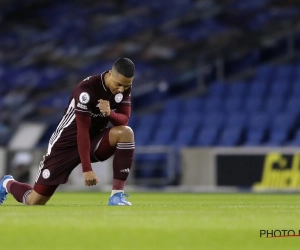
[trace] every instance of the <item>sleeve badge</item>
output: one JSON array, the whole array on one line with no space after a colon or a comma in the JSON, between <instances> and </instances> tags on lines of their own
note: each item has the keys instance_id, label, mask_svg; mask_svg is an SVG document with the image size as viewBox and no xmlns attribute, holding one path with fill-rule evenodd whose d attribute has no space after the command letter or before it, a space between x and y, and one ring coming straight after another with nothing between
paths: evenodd
<instances>
[{"instance_id":1,"label":"sleeve badge","mask_svg":"<svg viewBox=\"0 0 300 250\"><path fill-rule=\"evenodd\" d=\"M89 94L86 92L82 92L79 97L79 101L83 104L87 104L89 102L90 98Z\"/></svg>"}]
</instances>

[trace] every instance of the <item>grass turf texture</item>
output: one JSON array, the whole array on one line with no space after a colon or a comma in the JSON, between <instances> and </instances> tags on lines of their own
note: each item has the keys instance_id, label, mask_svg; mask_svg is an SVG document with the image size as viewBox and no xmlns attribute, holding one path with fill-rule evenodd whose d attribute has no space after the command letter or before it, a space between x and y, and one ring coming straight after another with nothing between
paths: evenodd
<instances>
[{"instance_id":1,"label":"grass turf texture","mask_svg":"<svg viewBox=\"0 0 300 250\"><path fill-rule=\"evenodd\" d=\"M278 238L260 238L260 230L294 230L297 234L300 229L300 208L299 195L295 194L202 194L146 193L131 193L129 200L133 203L133 207L107 207L109 193L63 193L57 192L46 206L24 206L18 203L9 195L7 200L0 208L0 249L20 250L39 249L47 250L64 249L114 249L131 250L182 249L186 250L199 249L231 249L256 249L299 249L300 243L300 237Z\"/></svg>"}]
</instances>

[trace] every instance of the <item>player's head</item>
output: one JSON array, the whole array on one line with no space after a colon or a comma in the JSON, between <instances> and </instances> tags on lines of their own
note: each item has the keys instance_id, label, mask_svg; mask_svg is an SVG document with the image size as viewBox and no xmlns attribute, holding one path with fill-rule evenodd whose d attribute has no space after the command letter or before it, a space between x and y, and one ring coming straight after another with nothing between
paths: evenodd
<instances>
[{"instance_id":1,"label":"player's head","mask_svg":"<svg viewBox=\"0 0 300 250\"><path fill-rule=\"evenodd\" d=\"M106 84L107 86L113 94L121 93L131 87L133 81L135 69L134 63L129 59L127 58L118 58L114 63L111 70L108 73L108 79L106 80Z\"/></svg>"},{"instance_id":2,"label":"player's head","mask_svg":"<svg viewBox=\"0 0 300 250\"><path fill-rule=\"evenodd\" d=\"M116 60L113 65L113 70L114 70L118 73L124 76L125 77L130 78L134 77L135 67L134 63L129 59L127 58L120 58Z\"/></svg>"}]
</instances>

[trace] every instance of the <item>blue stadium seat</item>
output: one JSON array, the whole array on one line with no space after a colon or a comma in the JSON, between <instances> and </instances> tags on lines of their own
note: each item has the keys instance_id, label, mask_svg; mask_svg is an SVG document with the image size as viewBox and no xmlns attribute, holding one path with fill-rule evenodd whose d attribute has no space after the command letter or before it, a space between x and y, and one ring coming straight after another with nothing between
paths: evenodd
<instances>
[{"instance_id":1,"label":"blue stadium seat","mask_svg":"<svg viewBox=\"0 0 300 250\"><path fill-rule=\"evenodd\" d=\"M279 65L274 72L274 79L284 80L288 81L291 80L291 79L293 75L295 70L295 66L293 65Z\"/></svg>"},{"instance_id":2,"label":"blue stadium seat","mask_svg":"<svg viewBox=\"0 0 300 250\"><path fill-rule=\"evenodd\" d=\"M102 72L108 70L106 69L112 67L110 66L111 62L109 61L97 61L97 63L92 63L87 65L81 69L81 74L87 76L98 74L100 73L98 72Z\"/></svg>"},{"instance_id":3,"label":"blue stadium seat","mask_svg":"<svg viewBox=\"0 0 300 250\"><path fill-rule=\"evenodd\" d=\"M218 137L220 129L218 126L212 127L208 126L201 129L196 137L195 145L198 146L203 147L214 146Z\"/></svg>"},{"instance_id":4,"label":"blue stadium seat","mask_svg":"<svg viewBox=\"0 0 300 250\"><path fill-rule=\"evenodd\" d=\"M70 96L70 93L68 92L59 92L57 93L51 93L50 95L46 96L38 101L37 104L38 107L41 108L43 107L56 109L61 110L67 106Z\"/></svg>"},{"instance_id":5,"label":"blue stadium seat","mask_svg":"<svg viewBox=\"0 0 300 250\"><path fill-rule=\"evenodd\" d=\"M154 133L152 137L151 135L151 141L150 139L149 145L169 145L174 140L174 136L175 126L171 126L167 127L158 127Z\"/></svg>"},{"instance_id":6,"label":"blue stadium seat","mask_svg":"<svg viewBox=\"0 0 300 250\"><path fill-rule=\"evenodd\" d=\"M228 7L230 7L230 10L235 11L241 11L244 13L253 13L253 11L258 11L266 5L270 1L266 0L262 0L256 1L258 0L253 1L249 1L237 0L238 1L233 1L228 3Z\"/></svg>"},{"instance_id":7,"label":"blue stadium seat","mask_svg":"<svg viewBox=\"0 0 300 250\"><path fill-rule=\"evenodd\" d=\"M288 138L289 132L287 129L272 129L271 131L270 129L269 137L268 141L265 143L264 142L264 146L279 146L284 145Z\"/></svg>"},{"instance_id":8,"label":"blue stadium seat","mask_svg":"<svg viewBox=\"0 0 300 250\"><path fill-rule=\"evenodd\" d=\"M152 130L146 127L143 127L139 129L136 129L134 133L135 133L135 142L136 146L140 146L149 144L151 138L153 133L152 134Z\"/></svg>"},{"instance_id":9,"label":"blue stadium seat","mask_svg":"<svg viewBox=\"0 0 300 250\"><path fill-rule=\"evenodd\" d=\"M228 85L228 90L227 97L229 98L242 97L240 98L244 97L247 91L248 85L245 81L240 81L242 82L236 82L229 84Z\"/></svg>"},{"instance_id":10,"label":"blue stadium seat","mask_svg":"<svg viewBox=\"0 0 300 250\"><path fill-rule=\"evenodd\" d=\"M182 109L184 113L187 112L201 112L203 109L203 99L199 97L197 98L192 98L184 101L183 104L183 109Z\"/></svg>"},{"instance_id":11,"label":"blue stadium seat","mask_svg":"<svg viewBox=\"0 0 300 250\"><path fill-rule=\"evenodd\" d=\"M247 131L245 141L243 144L243 146L258 146L262 144L266 135L266 130L262 128L258 128L256 129L251 129Z\"/></svg>"},{"instance_id":12,"label":"blue stadium seat","mask_svg":"<svg viewBox=\"0 0 300 250\"><path fill-rule=\"evenodd\" d=\"M256 15L255 15L250 19L249 20L247 27L249 29L253 31L256 31L260 29L260 27L264 27L265 25L271 21L272 17L268 12L257 12Z\"/></svg>"},{"instance_id":13,"label":"blue stadium seat","mask_svg":"<svg viewBox=\"0 0 300 250\"><path fill-rule=\"evenodd\" d=\"M278 114L284 110L284 106L286 101L287 100L282 97L275 97L271 96L264 102L263 111L272 115Z\"/></svg>"},{"instance_id":14,"label":"blue stadium seat","mask_svg":"<svg viewBox=\"0 0 300 250\"><path fill-rule=\"evenodd\" d=\"M257 79L261 80L266 83L270 83L268 82L273 78L273 74L275 70L273 66L269 65L264 65L260 67L259 66L258 70L257 70L254 78Z\"/></svg>"},{"instance_id":15,"label":"blue stadium seat","mask_svg":"<svg viewBox=\"0 0 300 250\"><path fill-rule=\"evenodd\" d=\"M181 99L177 98L171 98L173 99L169 99L165 102L163 112L171 114L169 113L179 113L183 112L183 101Z\"/></svg>"},{"instance_id":16,"label":"blue stadium seat","mask_svg":"<svg viewBox=\"0 0 300 250\"><path fill-rule=\"evenodd\" d=\"M151 130L153 127L157 125L158 117L158 115L154 114L149 114L151 115L146 115L139 118L139 123L137 129L142 128L147 128Z\"/></svg>"},{"instance_id":17,"label":"blue stadium seat","mask_svg":"<svg viewBox=\"0 0 300 250\"><path fill-rule=\"evenodd\" d=\"M234 113L230 113L227 118L226 123L226 127L235 128L239 127L244 128L245 128L249 119L249 115L243 112L236 112Z\"/></svg>"},{"instance_id":18,"label":"blue stadium seat","mask_svg":"<svg viewBox=\"0 0 300 250\"><path fill-rule=\"evenodd\" d=\"M248 92L248 96L252 96L261 97L261 98L265 96L267 92L269 87L268 82L265 81L261 79L257 80L254 80L250 83Z\"/></svg>"},{"instance_id":19,"label":"blue stadium seat","mask_svg":"<svg viewBox=\"0 0 300 250\"><path fill-rule=\"evenodd\" d=\"M299 97L300 95L300 74L299 72L299 77L294 79L294 82L292 83L291 90L291 96L297 98L295 97Z\"/></svg>"},{"instance_id":20,"label":"blue stadium seat","mask_svg":"<svg viewBox=\"0 0 300 250\"><path fill-rule=\"evenodd\" d=\"M129 128L130 126L134 131L136 127L137 129L139 119L138 118L135 114L131 113L130 118L128 124Z\"/></svg>"},{"instance_id":21,"label":"blue stadium seat","mask_svg":"<svg viewBox=\"0 0 300 250\"><path fill-rule=\"evenodd\" d=\"M238 146L241 140L243 129L242 127L226 127L221 133L219 139L216 144L218 146Z\"/></svg>"},{"instance_id":22,"label":"blue stadium seat","mask_svg":"<svg viewBox=\"0 0 300 250\"><path fill-rule=\"evenodd\" d=\"M298 129L295 134L294 138L287 142L286 145L291 146L300 147L300 129Z\"/></svg>"},{"instance_id":23,"label":"blue stadium seat","mask_svg":"<svg viewBox=\"0 0 300 250\"><path fill-rule=\"evenodd\" d=\"M57 86L58 82L63 79L66 73L63 69L59 68L49 67L45 69L41 72L41 74L42 76L38 85L37 84L37 88L43 90L48 89L54 86Z\"/></svg>"},{"instance_id":24,"label":"blue stadium seat","mask_svg":"<svg viewBox=\"0 0 300 250\"><path fill-rule=\"evenodd\" d=\"M161 114L157 124L158 124L158 127L168 127L174 124L178 124L179 123L181 119L180 114L182 114L178 112L174 113L167 113L165 112Z\"/></svg>"},{"instance_id":25,"label":"blue stadium seat","mask_svg":"<svg viewBox=\"0 0 300 250\"><path fill-rule=\"evenodd\" d=\"M176 136L175 137L172 144L173 145L178 148L185 146L191 146L193 143L195 135L197 128L196 126L194 126L190 127L180 128L179 131L176 132Z\"/></svg>"},{"instance_id":26,"label":"blue stadium seat","mask_svg":"<svg viewBox=\"0 0 300 250\"><path fill-rule=\"evenodd\" d=\"M215 127L220 127L224 125L225 123L225 118L226 118L224 113L218 112L213 112L205 115L204 120L204 126Z\"/></svg>"},{"instance_id":27,"label":"blue stadium seat","mask_svg":"<svg viewBox=\"0 0 300 250\"><path fill-rule=\"evenodd\" d=\"M260 112L262 110L263 104L263 98L258 96L249 96L245 101L244 109L246 113L253 113Z\"/></svg>"},{"instance_id":28,"label":"blue stadium seat","mask_svg":"<svg viewBox=\"0 0 300 250\"><path fill-rule=\"evenodd\" d=\"M249 119L248 128L249 130L256 129L261 130L259 129L265 130L270 128L271 122L271 117L269 114L262 112L257 112L252 114Z\"/></svg>"},{"instance_id":29,"label":"blue stadium seat","mask_svg":"<svg viewBox=\"0 0 300 250\"><path fill-rule=\"evenodd\" d=\"M271 129L278 130L293 130L296 124L296 118L297 118L295 113L291 113L285 112L284 113L280 113L275 116L271 124Z\"/></svg>"},{"instance_id":30,"label":"blue stadium seat","mask_svg":"<svg viewBox=\"0 0 300 250\"><path fill-rule=\"evenodd\" d=\"M224 103L224 108L226 112L230 114L230 113L235 112L239 112L244 110L244 100L242 96L236 96L238 97L234 97L230 98L231 97L226 98L225 102Z\"/></svg>"},{"instance_id":31,"label":"blue stadium seat","mask_svg":"<svg viewBox=\"0 0 300 250\"><path fill-rule=\"evenodd\" d=\"M205 99L203 110L205 113L216 112L220 112L224 110L224 104L222 99L218 97L211 97L213 98L209 98Z\"/></svg>"},{"instance_id":32,"label":"blue stadium seat","mask_svg":"<svg viewBox=\"0 0 300 250\"><path fill-rule=\"evenodd\" d=\"M281 113L274 117L272 121L269 132L269 138L267 142L263 145L270 146L277 146L284 145L287 141L294 128L295 128L296 118L295 114L291 113Z\"/></svg>"},{"instance_id":33,"label":"blue stadium seat","mask_svg":"<svg viewBox=\"0 0 300 250\"><path fill-rule=\"evenodd\" d=\"M299 99L300 94L299 92L299 96L294 96L288 99L285 107L285 112L297 114L299 115L300 113L300 97Z\"/></svg>"},{"instance_id":34,"label":"blue stadium seat","mask_svg":"<svg viewBox=\"0 0 300 250\"><path fill-rule=\"evenodd\" d=\"M281 98L285 98L288 94L290 89L290 84L286 79L280 80L277 79L271 84L269 94L268 92L269 97Z\"/></svg>"},{"instance_id":35,"label":"blue stadium seat","mask_svg":"<svg viewBox=\"0 0 300 250\"><path fill-rule=\"evenodd\" d=\"M246 146L257 146L263 143L265 139L267 132L270 128L271 124L271 117L269 114L261 112L257 112L259 113L254 113L249 117L249 121L247 124L246 136L245 141L243 145Z\"/></svg>"},{"instance_id":36,"label":"blue stadium seat","mask_svg":"<svg viewBox=\"0 0 300 250\"><path fill-rule=\"evenodd\" d=\"M194 112L190 112L183 114L183 115L180 119L179 123L180 127L189 127L195 125L199 128L200 127L202 126L204 122L205 116L203 113L200 113L196 111Z\"/></svg>"},{"instance_id":37,"label":"blue stadium seat","mask_svg":"<svg viewBox=\"0 0 300 250\"><path fill-rule=\"evenodd\" d=\"M220 98L225 97L228 86L225 82L221 82L217 81L219 82L214 82L209 85L209 90L208 88L207 96L213 98Z\"/></svg>"},{"instance_id":38,"label":"blue stadium seat","mask_svg":"<svg viewBox=\"0 0 300 250\"><path fill-rule=\"evenodd\" d=\"M43 87L44 81L41 81L41 78L42 72L36 68L32 67L31 67L21 71L14 76L14 80L11 85L16 88L18 87L22 87L40 89L42 85Z\"/></svg>"}]
</instances>

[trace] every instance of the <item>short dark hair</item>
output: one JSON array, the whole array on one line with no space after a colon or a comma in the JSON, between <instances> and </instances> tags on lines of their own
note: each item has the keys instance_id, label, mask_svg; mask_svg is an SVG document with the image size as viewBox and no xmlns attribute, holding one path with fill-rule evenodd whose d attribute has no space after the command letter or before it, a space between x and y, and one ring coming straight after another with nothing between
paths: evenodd
<instances>
[{"instance_id":1,"label":"short dark hair","mask_svg":"<svg viewBox=\"0 0 300 250\"><path fill-rule=\"evenodd\" d=\"M113 69L114 67L118 73L128 78L130 78L134 76L135 69L135 65L134 64L130 59L126 58L120 58L116 60L113 65Z\"/></svg>"}]
</instances>

